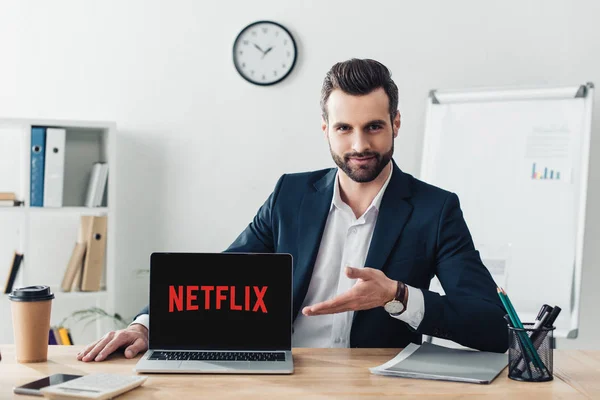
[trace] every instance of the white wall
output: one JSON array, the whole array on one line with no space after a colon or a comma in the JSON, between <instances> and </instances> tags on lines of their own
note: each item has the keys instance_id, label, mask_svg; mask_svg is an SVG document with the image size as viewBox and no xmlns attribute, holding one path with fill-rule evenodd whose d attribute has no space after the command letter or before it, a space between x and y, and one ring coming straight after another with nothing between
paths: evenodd
<instances>
[{"instance_id":1,"label":"white wall","mask_svg":"<svg viewBox=\"0 0 600 400\"><path fill-rule=\"evenodd\" d=\"M125 278L119 284L121 314L132 315L147 302L147 278L135 278L133 270L146 267L151 251L219 251L226 247L250 220L282 173L328 167L332 165L320 128L319 93L324 74L333 63L353 57L378 59L390 68L400 91L400 108L404 122L397 141L395 158L402 169L418 176L421 150L425 100L429 89L506 85L569 85L592 81L600 85L600 29L597 24L600 3L593 1L508 0L500 2L470 0L386 1L191 1L15 1L0 2L0 117L28 117L115 121L118 126L118 231L117 260ZM299 44L299 61L291 76L281 84L267 88L253 86L239 77L232 64L231 51L234 38L247 23L268 18L288 26ZM600 198L600 140L597 134L600 104L595 105L585 250L580 338L559 345L584 348L600 348L600 318L594 308L600 297L594 283L600 281L600 243Z\"/></svg>"}]
</instances>

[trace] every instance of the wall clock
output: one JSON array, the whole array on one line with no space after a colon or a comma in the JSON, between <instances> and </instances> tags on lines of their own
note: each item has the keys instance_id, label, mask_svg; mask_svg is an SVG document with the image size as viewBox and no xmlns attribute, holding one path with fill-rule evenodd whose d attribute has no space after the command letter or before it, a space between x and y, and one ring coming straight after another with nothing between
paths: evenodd
<instances>
[{"instance_id":1,"label":"wall clock","mask_svg":"<svg viewBox=\"0 0 600 400\"><path fill-rule=\"evenodd\" d=\"M268 21L259 21L246 26L238 35L233 46L233 59L236 69L243 78L254 84L264 86L272 85L282 81L290 74L295 65L297 57L297 47L294 38L286 28L276 22Z\"/></svg>"}]
</instances>

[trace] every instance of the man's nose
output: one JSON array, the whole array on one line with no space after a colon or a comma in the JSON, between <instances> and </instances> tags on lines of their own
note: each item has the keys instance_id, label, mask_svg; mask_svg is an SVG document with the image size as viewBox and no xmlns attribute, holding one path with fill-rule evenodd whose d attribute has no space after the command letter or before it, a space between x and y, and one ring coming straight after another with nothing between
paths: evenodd
<instances>
[{"instance_id":1,"label":"man's nose","mask_svg":"<svg viewBox=\"0 0 600 400\"><path fill-rule=\"evenodd\" d=\"M354 152L361 153L370 149L370 144L367 135L361 132L359 132L354 135L352 148Z\"/></svg>"}]
</instances>

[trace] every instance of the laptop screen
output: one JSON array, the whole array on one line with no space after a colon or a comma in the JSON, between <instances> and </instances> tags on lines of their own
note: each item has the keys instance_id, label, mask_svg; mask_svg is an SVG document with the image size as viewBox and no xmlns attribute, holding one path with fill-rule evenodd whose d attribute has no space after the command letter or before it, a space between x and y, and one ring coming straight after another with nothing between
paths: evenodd
<instances>
[{"instance_id":1,"label":"laptop screen","mask_svg":"<svg viewBox=\"0 0 600 400\"><path fill-rule=\"evenodd\" d=\"M291 350L292 302L292 256L285 254L196 253L153 253L151 257L150 280L150 325L149 340L151 349L182 350Z\"/></svg>"}]
</instances>

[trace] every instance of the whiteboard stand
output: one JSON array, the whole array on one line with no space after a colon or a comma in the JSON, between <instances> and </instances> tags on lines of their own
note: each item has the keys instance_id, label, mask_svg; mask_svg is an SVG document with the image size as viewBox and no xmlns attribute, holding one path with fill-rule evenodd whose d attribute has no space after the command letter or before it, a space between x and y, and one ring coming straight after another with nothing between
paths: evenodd
<instances>
[{"instance_id":1,"label":"whiteboard stand","mask_svg":"<svg viewBox=\"0 0 600 400\"><path fill-rule=\"evenodd\" d=\"M504 246L511 249L507 266L508 281L506 289L523 322L532 322L542 304L559 305L563 311L556 322L555 338L576 338L578 334L581 281L594 84L587 84L565 87L510 88L485 88L470 90L431 90L427 101L423 150L420 179L459 195L461 208L477 249L482 242L492 246ZM435 278L430 290L444 293ZM486 255L479 251L486 266ZM424 341L432 341L431 337L424 335Z\"/></svg>"}]
</instances>

